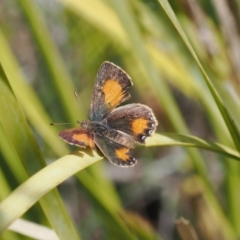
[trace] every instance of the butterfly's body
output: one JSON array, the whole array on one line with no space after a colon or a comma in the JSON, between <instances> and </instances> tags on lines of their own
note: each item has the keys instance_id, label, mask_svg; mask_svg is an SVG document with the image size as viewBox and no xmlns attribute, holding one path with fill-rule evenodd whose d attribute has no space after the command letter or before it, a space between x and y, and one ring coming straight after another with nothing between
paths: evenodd
<instances>
[{"instance_id":1,"label":"butterfly's body","mask_svg":"<svg viewBox=\"0 0 240 240\"><path fill-rule=\"evenodd\" d=\"M91 132L95 135L100 136L106 134L107 130L108 132L109 127L107 125L105 120L101 121L91 121L87 120L89 121L85 121L81 123L80 122L81 127L82 127L87 130Z\"/></svg>"},{"instance_id":2,"label":"butterfly's body","mask_svg":"<svg viewBox=\"0 0 240 240\"><path fill-rule=\"evenodd\" d=\"M89 113L89 120L80 123L81 127L77 128L63 130L59 134L65 141L71 144L83 147L89 146L93 148L96 144L103 154L115 165L128 167L136 164L137 160L128 154L129 149L134 148L135 142L144 143L146 138L154 133L158 123L151 109L145 105L139 104L130 104L116 108L120 104L130 98L130 94L125 90L129 87L133 85L131 79L127 74L127 73L117 66L109 62L104 62L99 69L94 87Z\"/></svg>"}]
</instances>

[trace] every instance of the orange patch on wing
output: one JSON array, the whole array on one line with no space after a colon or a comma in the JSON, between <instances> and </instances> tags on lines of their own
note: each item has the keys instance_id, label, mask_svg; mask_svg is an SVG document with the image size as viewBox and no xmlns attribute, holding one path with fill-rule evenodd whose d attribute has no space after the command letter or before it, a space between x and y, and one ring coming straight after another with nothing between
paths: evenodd
<instances>
[{"instance_id":1,"label":"orange patch on wing","mask_svg":"<svg viewBox=\"0 0 240 240\"><path fill-rule=\"evenodd\" d=\"M92 149L94 146L94 140L88 136L89 135L83 133L79 134L75 133L76 134L73 134L72 138L78 141L83 142L90 146Z\"/></svg>"},{"instance_id":2,"label":"orange patch on wing","mask_svg":"<svg viewBox=\"0 0 240 240\"><path fill-rule=\"evenodd\" d=\"M105 103L108 104L112 107L114 107L120 104L122 99L124 95L123 94L122 87L117 80L110 79L105 82L105 83L102 90L103 90L105 97Z\"/></svg>"},{"instance_id":3,"label":"orange patch on wing","mask_svg":"<svg viewBox=\"0 0 240 240\"><path fill-rule=\"evenodd\" d=\"M139 119L135 119L132 123L132 129L133 133L137 135L138 134L139 134L143 133L146 128L147 130L148 124L148 120L147 120L143 118L137 118Z\"/></svg>"},{"instance_id":4,"label":"orange patch on wing","mask_svg":"<svg viewBox=\"0 0 240 240\"><path fill-rule=\"evenodd\" d=\"M130 150L127 148L122 148L115 150L115 153L117 157L123 161L125 161L129 159L129 155L128 157L127 152Z\"/></svg>"}]
</instances>

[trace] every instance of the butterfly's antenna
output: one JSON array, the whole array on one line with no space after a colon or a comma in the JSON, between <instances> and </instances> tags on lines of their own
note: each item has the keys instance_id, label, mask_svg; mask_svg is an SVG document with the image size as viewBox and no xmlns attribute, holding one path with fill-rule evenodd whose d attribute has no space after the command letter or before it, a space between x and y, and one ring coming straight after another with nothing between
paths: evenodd
<instances>
[{"instance_id":1,"label":"butterfly's antenna","mask_svg":"<svg viewBox=\"0 0 240 240\"><path fill-rule=\"evenodd\" d=\"M79 99L78 95L76 90L74 90L74 94L80 107L82 114L83 117L83 114L80 100ZM50 123L50 125L54 126L65 125L72 124L76 124L74 123ZM80 121L77 121L78 124L80 124Z\"/></svg>"},{"instance_id":2,"label":"butterfly's antenna","mask_svg":"<svg viewBox=\"0 0 240 240\"><path fill-rule=\"evenodd\" d=\"M82 105L79 98L76 90L74 90L74 94L76 98L79 105L82 117L84 116L84 114L82 108L83 110Z\"/></svg>"},{"instance_id":3,"label":"butterfly's antenna","mask_svg":"<svg viewBox=\"0 0 240 240\"><path fill-rule=\"evenodd\" d=\"M50 125L54 126L65 125L72 124L76 124L74 123L50 123Z\"/></svg>"}]
</instances>

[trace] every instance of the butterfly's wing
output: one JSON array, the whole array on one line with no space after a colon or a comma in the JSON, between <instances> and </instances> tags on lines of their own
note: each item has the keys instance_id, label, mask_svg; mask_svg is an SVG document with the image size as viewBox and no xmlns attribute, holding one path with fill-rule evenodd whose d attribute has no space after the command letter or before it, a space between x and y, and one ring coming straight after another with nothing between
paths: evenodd
<instances>
[{"instance_id":1,"label":"butterfly's wing","mask_svg":"<svg viewBox=\"0 0 240 240\"><path fill-rule=\"evenodd\" d=\"M89 113L89 119L92 121L100 121L105 118L108 113L110 112L120 104L126 100L130 98L130 94L127 92L127 88L133 85L131 79L126 72L119 67L112 63L105 61L107 62L103 62L98 71L94 87Z\"/></svg>"},{"instance_id":2,"label":"butterfly's wing","mask_svg":"<svg viewBox=\"0 0 240 240\"><path fill-rule=\"evenodd\" d=\"M63 140L72 145L75 145L80 147L84 147L84 148L88 146L92 148L94 147L94 137L92 133L83 128L79 128L74 128L62 130L59 134L59 135Z\"/></svg>"},{"instance_id":3,"label":"butterfly's wing","mask_svg":"<svg viewBox=\"0 0 240 240\"><path fill-rule=\"evenodd\" d=\"M109 139L111 141L119 144L124 146L128 148L133 148L135 147L135 143L133 137L123 132L113 129L108 129L108 130L100 135L101 138L103 136Z\"/></svg>"},{"instance_id":4,"label":"butterfly's wing","mask_svg":"<svg viewBox=\"0 0 240 240\"><path fill-rule=\"evenodd\" d=\"M126 133L131 136L136 141L140 143L144 143L146 138L154 133L158 124L158 123L151 108L145 105L132 103L134 104L130 104L114 109L107 117L107 123L110 128Z\"/></svg>"},{"instance_id":5,"label":"butterfly's wing","mask_svg":"<svg viewBox=\"0 0 240 240\"><path fill-rule=\"evenodd\" d=\"M95 136L95 142L98 147L105 157L112 163L120 167L130 167L134 166L137 162L137 160L131 156L130 156L128 152L129 152L130 148L127 147L118 143L114 142L108 138L104 136L98 137L100 136Z\"/></svg>"}]
</instances>

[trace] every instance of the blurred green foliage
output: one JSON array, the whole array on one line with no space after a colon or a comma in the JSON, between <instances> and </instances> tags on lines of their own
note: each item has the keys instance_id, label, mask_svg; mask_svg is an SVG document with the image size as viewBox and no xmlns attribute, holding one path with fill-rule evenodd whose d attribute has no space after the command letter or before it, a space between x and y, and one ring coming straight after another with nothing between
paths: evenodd
<instances>
[{"instance_id":1,"label":"blurred green foliage","mask_svg":"<svg viewBox=\"0 0 240 240\"><path fill-rule=\"evenodd\" d=\"M87 118L95 76L99 67L103 61L108 60L120 66L130 74L135 86L130 90L132 97L129 102L138 102L146 104L152 108L159 122L157 133L172 132L173 140L169 145L169 139L162 137L162 143L153 142L151 148L137 148L133 154L139 159L137 167L126 169L115 167L105 160L93 164L63 183L59 188L60 196L56 189L40 200L40 205L34 205L30 210L21 208L25 219L54 229L60 239L174 239L196 239L193 235L201 239L238 239L240 235L239 179L240 174L239 163L232 158L239 159L240 95L240 55L239 2L235 0L203 1L189 0L179 1L151 0L90 0L86 1L68 0L50 1L10 0L0 2L0 55L1 71L0 100L0 201L6 198L17 187L47 164L76 149L65 145L58 137L58 131L63 128L49 126L49 122L75 122ZM0 239L29 239L28 237L6 230ZM192 223L192 232L178 223L173 223L182 216ZM73 93L74 88L78 93L81 107L78 104ZM179 134L191 135L199 137L181 138ZM219 143L210 145L199 138ZM218 154L199 148L205 148L222 153ZM193 146L198 149L184 148L178 146ZM4 218L0 210L0 225ZM188 231L194 234L189 238Z\"/></svg>"}]
</instances>

